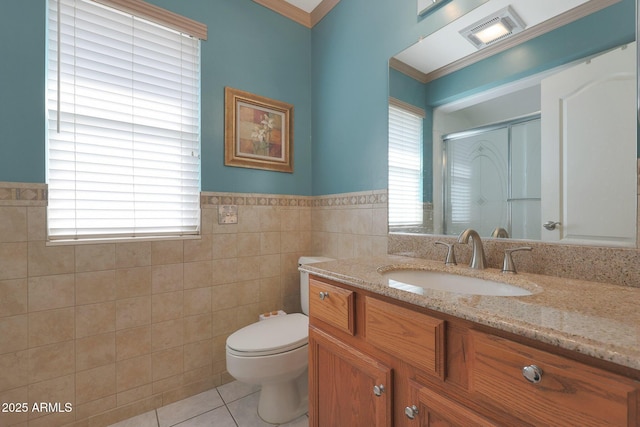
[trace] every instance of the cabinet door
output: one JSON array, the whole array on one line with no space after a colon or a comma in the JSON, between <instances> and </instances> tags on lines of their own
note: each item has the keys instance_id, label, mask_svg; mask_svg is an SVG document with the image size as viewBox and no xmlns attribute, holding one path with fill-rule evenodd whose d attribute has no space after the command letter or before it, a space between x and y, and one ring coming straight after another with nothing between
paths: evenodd
<instances>
[{"instance_id":1,"label":"cabinet door","mask_svg":"<svg viewBox=\"0 0 640 427\"><path fill-rule=\"evenodd\" d=\"M309 334L309 408L310 426L320 427L335 426L390 427L392 423L392 372L389 367L342 342L312 327Z\"/></svg>"},{"instance_id":2,"label":"cabinet door","mask_svg":"<svg viewBox=\"0 0 640 427\"><path fill-rule=\"evenodd\" d=\"M411 390L410 395L412 398L410 403L405 410L406 423L404 425L408 427L494 427L499 425L490 420L481 416L473 411L419 384L412 381L410 385Z\"/></svg>"}]
</instances>

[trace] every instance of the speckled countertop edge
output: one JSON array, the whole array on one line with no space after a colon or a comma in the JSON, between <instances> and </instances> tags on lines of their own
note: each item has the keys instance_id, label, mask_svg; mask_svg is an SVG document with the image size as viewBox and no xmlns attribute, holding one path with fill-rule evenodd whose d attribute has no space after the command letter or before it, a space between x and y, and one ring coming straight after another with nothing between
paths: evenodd
<instances>
[{"instance_id":1,"label":"speckled countertop edge","mask_svg":"<svg viewBox=\"0 0 640 427\"><path fill-rule=\"evenodd\" d=\"M634 369L640 370L640 288L525 273L514 275L506 275L495 269L477 271L464 266L445 266L442 262L394 255L350 259L303 265L300 270L366 290L473 322L495 328ZM501 297L457 294L443 291L424 290L422 295L390 287L380 271L391 268L407 268L459 274L508 283L528 289L533 295Z\"/></svg>"}]
</instances>

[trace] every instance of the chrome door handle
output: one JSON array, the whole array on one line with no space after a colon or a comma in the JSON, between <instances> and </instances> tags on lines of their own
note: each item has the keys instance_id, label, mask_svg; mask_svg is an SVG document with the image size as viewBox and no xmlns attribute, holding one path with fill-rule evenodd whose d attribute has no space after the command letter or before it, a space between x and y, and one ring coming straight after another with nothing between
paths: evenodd
<instances>
[{"instance_id":1,"label":"chrome door handle","mask_svg":"<svg viewBox=\"0 0 640 427\"><path fill-rule=\"evenodd\" d=\"M547 230L551 231L556 229L556 226L561 225L561 223L556 221L548 221L543 224L543 227Z\"/></svg>"}]
</instances>

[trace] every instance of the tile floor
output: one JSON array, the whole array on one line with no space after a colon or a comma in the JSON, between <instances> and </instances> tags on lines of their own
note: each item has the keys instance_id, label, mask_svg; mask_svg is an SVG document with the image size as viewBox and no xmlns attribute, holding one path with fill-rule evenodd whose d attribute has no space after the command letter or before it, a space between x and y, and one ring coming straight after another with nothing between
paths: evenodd
<instances>
[{"instance_id":1,"label":"tile floor","mask_svg":"<svg viewBox=\"0 0 640 427\"><path fill-rule=\"evenodd\" d=\"M262 421L257 414L257 406L260 388L235 381L216 388L123 421L112 425L110 427L246 427L272 427L273 425ZM289 423L280 426L284 427L308 427L308 417L305 415Z\"/></svg>"}]
</instances>

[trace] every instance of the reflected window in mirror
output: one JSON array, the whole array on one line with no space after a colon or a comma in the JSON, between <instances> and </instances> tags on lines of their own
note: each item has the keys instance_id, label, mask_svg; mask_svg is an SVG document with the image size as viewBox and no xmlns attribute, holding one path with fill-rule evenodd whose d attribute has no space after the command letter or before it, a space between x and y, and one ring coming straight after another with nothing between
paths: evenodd
<instances>
[{"instance_id":1,"label":"reflected window in mirror","mask_svg":"<svg viewBox=\"0 0 640 427\"><path fill-rule=\"evenodd\" d=\"M391 98L389 104L389 199L393 208L389 212L389 219L390 225L399 230L416 232L421 230L423 222L422 190L423 186L422 169L423 123L425 116L424 110L407 103Z\"/></svg>"}]
</instances>

